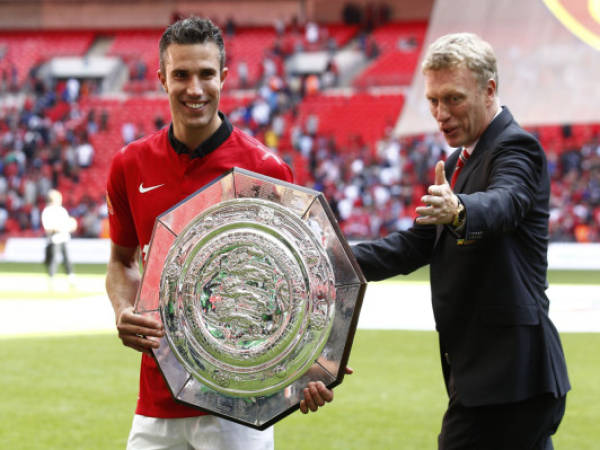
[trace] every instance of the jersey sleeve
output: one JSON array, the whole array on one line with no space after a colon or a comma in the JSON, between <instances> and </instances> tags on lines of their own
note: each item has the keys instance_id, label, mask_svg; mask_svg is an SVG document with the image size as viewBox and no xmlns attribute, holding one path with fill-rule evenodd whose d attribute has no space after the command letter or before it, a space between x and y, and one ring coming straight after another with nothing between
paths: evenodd
<instances>
[{"instance_id":1,"label":"jersey sleeve","mask_svg":"<svg viewBox=\"0 0 600 450\"><path fill-rule=\"evenodd\" d=\"M293 173L289 166L277 155L266 149L263 149L262 164L259 172L271 177L279 179L288 182L293 183L294 181Z\"/></svg>"},{"instance_id":2,"label":"jersey sleeve","mask_svg":"<svg viewBox=\"0 0 600 450\"><path fill-rule=\"evenodd\" d=\"M128 199L125 175L124 160L125 155L123 149L115 155L112 161L108 177L106 197L109 215L110 239L117 245L128 247L135 247L139 245L132 214Z\"/></svg>"}]
</instances>

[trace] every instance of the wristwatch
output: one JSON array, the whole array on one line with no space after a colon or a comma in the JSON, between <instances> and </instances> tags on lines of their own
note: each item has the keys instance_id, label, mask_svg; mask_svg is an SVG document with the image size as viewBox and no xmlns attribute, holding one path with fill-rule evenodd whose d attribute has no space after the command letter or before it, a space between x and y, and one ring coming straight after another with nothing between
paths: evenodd
<instances>
[{"instance_id":1,"label":"wristwatch","mask_svg":"<svg viewBox=\"0 0 600 450\"><path fill-rule=\"evenodd\" d=\"M460 228L464 224L466 217L466 211L464 206L462 202L458 198L458 208L451 225L455 228Z\"/></svg>"}]
</instances>

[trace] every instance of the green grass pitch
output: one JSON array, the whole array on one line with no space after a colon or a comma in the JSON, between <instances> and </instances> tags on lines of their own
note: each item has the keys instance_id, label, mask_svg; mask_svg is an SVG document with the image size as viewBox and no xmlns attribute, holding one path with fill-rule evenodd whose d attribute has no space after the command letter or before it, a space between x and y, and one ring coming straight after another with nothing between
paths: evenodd
<instances>
[{"instance_id":1,"label":"green grass pitch","mask_svg":"<svg viewBox=\"0 0 600 450\"><path fill-rule=\"evenodd\" d=\"M0 398L0 449L124 449L134 409L137 392L139 355L122 346L116 334L99 334L0 338L0 384L2 391ZM346 377L343 384L336 389L334 402L315 414L303 415L296 412L275 425L276 448L281 450L294 449L434 449L446 401L438 357L437 336L434 332L358 330L349 363L357 373ZM564 333L562 337L573 387L568 397L565 418L554 440L556 450L596 450L600 441L600 386L597 380L600 372L600 334L584 333ZM0 308L3 299L12 298L16 290L29 299L37 284L46 282L41 267L0 264ZM552 283L599 283L598 273L555 272L548 275ZM89 281L94 287L81 292L101 292L103 267L76 267L79 280ZM4 288L22 274L29 274L30 282L15 290ZM415 280L426 280L426 270L410 277Z\"/></svg>"},{"instance_id":2,"label":"green grass pitch","mask_svg":"<svg viewBox=\"0 0 600 450\"><path fill-rule=\"evenodd\" d=\"M122 346L115 335L93 335L0 339L0 356L2 363L0 383L3 388L0 404L3 418L0 422L0 441L3 449L123 449L136 402L139 356ZM316 445L321 449L433 449L446 402L437 355L437 338L434 332L358 330L350 361L356 372L335 390L335 400L316 414L302 415L294 412L275 426L277 449L311 449ZM600 441L600 431L598 427L600 388L597 382L600 365L596 351L600 346L600 334L563 334L563 341L567 356L573 389L568 398L566 416L555 439L555 449L596 450Z\"/></svg>"}]
</instances>

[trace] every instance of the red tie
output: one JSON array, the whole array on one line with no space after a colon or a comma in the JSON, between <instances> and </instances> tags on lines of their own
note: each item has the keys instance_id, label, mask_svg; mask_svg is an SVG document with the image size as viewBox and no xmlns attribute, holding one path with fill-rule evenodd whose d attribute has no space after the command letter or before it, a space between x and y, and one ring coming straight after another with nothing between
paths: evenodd
<instances>
[{"instance_id":1,"label":"red tie","mask_svg":"<svg viewBox=\"0 0 600 450\"><path fill-rule=\"evenodd\" d=\"M463 148L460 154L455 167L451 180L451 187L453 190L458 176L470 155L467 151L467 149Z\"/></svg>"}]
</instances>

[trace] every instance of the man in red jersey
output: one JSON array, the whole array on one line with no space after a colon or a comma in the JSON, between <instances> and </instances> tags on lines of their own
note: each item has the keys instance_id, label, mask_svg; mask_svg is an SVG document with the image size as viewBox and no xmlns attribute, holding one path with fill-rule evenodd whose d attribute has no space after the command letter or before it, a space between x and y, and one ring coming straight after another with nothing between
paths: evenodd
<instances>
[{"instance_id":1,"label":"man in red jersey","mask_svg":"<svg viewBox=\"0 0 600 450\"><path fill-rule=\"evenodd\" d=\"M165 335L161 322L134 313L133 305L140 281L138 262L140 254L144 263L156 217L231 168L239 167L291 182L292 172L281 159L256 140L231 125L226 116L219 112L220 93L227 75L224 45L220 30L208 20L192 17L174 23L166 29L159 43L160 61L159 79L168 96L172 118L172 125L126 146L114 156L107 184L111 245L111 253L107 271L106 288L114 309L119 336L123 344L143 353L142 358L138 404L128 442L127 449L165 448L174 449L273 449L273 428L259 431L202 412L174 401L150 350L159 347L158 339ZM315 411L333 398L333 392L319 381L304 388L304 398L300 405L301 412Z\"/></svg>"}]
</instances>

